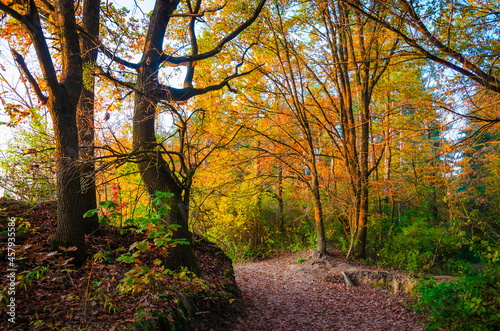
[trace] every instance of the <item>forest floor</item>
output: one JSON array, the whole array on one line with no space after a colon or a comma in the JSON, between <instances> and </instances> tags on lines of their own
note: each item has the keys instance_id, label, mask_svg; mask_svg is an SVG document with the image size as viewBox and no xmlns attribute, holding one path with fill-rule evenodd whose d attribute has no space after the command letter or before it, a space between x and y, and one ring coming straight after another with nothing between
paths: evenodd
<instances>
[{"instance_id":1,"label":"forest floor","mask_svg":"<svg viewBox=\"0 0 500 331\"><path fill-rule=\"evenodd\" d=\"M200 279L186 272L162 274L164 272L151 273L157 269L156 261L162 256L157 247L153 246L134 260L134 265L117 260L135 242L153 242L145 234L123 230L103 224L104 236L86 236L88 261L82 268L76 268L71 265L71 259L54 250L50 244L56 229L56 203L48 202L32 207L18 201L1 198L0 203L0 330L143 330L168 329L168 325L181 329L207 330L226 326L225 317L232 317L240 311L234 307L239 300L232 271L231 261L219 248L199 237L192 245L202 273ZM8 243L9 233L15 233L15 258L8 258ZM125 278L132 282L131 287L121 287L134 290L120 294L119 285L127 284ZM16 218L15 232L9 232L7 219ZM149 272L142 273L143 268L148 268ZM12 315L6 316L7 308ZM14 301L12 308L6 306ZM10 317L15 317L12 323Z\"/></svg>"},{"instance_id":2,"label":"forest floor","mask_svg":"<svg viewBox=\"0 0 500 331\"><path fill-rule=\"evenodd\" d=\"M329 250L327 256L321 258L307 257L312 251L304 251L294 253L285 253L268 260L234 265L236 279L245 303L245 313L231 329L236 330L426 330L416 314L407 308L407 303L412 297L401 293L393 293L385 289L362 286L347 286L340 272L350 272L363 269L367 267L346 261L338 251Z\"/></svg>"},{"instance_id":3,"label":"forest floor","mask_svg":"<svg viewBox=\"0 0 500 331\"><path fill-rule=\"evenodd\" d=\"M156 281L155 288L150 288L149 282L140 285L137 294L120 295L116 289L132 266L116 260L133 242L147 240L143 234L127 231L123 233L114 227L104 226L106 236L87 236L89 263L80 269L72 268L68 259L51 248L49 243L55 231L56 213L55 203L48 203L32 208L18 202L0 199L0 248L0 329L25 330L68 329L104 330L129 328L141 330L148 324L152 327L160 327L156 312L164 311L168 322L173 322L178 314L184 326L197 330L340 330L424 330L423 325L418 323L418 316L406 308L406 302L412 298L403 294L392 294L385 289L346 285L341 275L342 270L351 275L370 267L346 260L340 252L333 250L320 259L312 257L313 250L305 250L295 253L283 252L268 260L234 265L236 281L242 295L244 309L241 313L239 296L235 290L230 259L218 248L203 240L196 241L193 246L202 270L202 278L168 276ZM9 217L19 218L16 230L16 288L15 299L16 324L9 323L4 313L7 286L7 221ZM152 251L141 256L141 265L152 266L159 255ZM192 298L192 303L184 303L183 298Z\"/></svg>"}]
</instances>

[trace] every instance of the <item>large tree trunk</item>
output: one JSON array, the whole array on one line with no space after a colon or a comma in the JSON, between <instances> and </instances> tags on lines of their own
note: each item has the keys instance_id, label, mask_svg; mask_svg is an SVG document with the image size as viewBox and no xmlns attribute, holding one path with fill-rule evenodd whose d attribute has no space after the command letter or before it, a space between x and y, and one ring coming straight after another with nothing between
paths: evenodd
<instances>
[{"instance_id":1,"label":"large tree trunk","mask_svg":"<svg viewBox=\"0 0 500 331\"><path fill-rule=\"evenodd\" d=\"M183 198L183 191L167 164L161 155L151 152L145 152L139 158L138 167L147 190L150 195L154 195L157 191L164 192L168 192L174 194L172 198L165 199L164 203L171 208L169 214L162 217L166 226L176 224L180 226L173 234L173 239L178 239L182 238L191 241L191 238L188 227L189 206L184 203ZM134 130L134 149L138 149L142 151L153 151L156 147L156 143L154 135L154 123L155 119L154 112L156 105L142 94L136 92L135 101ZM187 267L198 275L200 271L198 266L191 245L178 245L168 249L168 255L165 262L168 269L176 270L183 266Z\"/></svg>"},{"instance_id":2,"label":"large tree trunk","mask_svg":"<svg viewBox=\"0 0 500 331\"><path fill-rule=\"evenodd\" d=\"M158 88L158 72L161 63L160 59L165 31L171 16L180 1L157 1L151 17L144 50L142 64L137 70L138 75L134 101L133 136L133 148L143 153L138 156L138 167L145 185L150 195L154 195L157 191L173 193L173 197L165 199L164 203L171 208L170 213L162 217L166 226L176 224L180 226L173 234L173 239L183 238L190 241L191 239L188 227L188 214L189 206L184 203L183 195L184 191L177 179L160 153L157 144L155 134L155 117L158 100L155 96ZM169 248L165 263L167 268L174 270L185 267L198 274L200 270L197 264L192 247L188 245L179 245Z\"/></svg>"},{"instance_id":3,"label":"large tree trunk","mask_svg":"<svg viewBox=\"0 0 500 331\"><path fill-rule=\"evenodd\" d=\"M163 215L162 218L166 226L175 224L180 226L172 235L172 239L185 239L191 242L191 235L188 228L189 206L183 201L182 194L182 190L176 183L163 160L161 160L159 165L153 157L144 156L138 166L149 194L154 195L157 191L164 192L169 192L175 195L164 200L165 205L168 205L171 209L167 215ZM169 269L176 270L183 266L198 274L200 271L198 266L191 245L178 245L168 249L168 255L165 261L166 265Z\"/></svg>"},{"instance_id":4,"label":"large tree trunk","mask_svg":"<svg viewBox=\"0 0 500 331\"><path fill-rule=\"evenodd\" d=\"M78 159L78 136L76 118L76 110L82 87L82 64L74 11L73 0L59 0L57 4L57 15L56 24L59 30L62 64L61 78L58 82L41 28L32 35L35 48L50 90L50 95L48 103L53 122L56 140L57 164L58 223L55 237L53 242L53 246L77 246L77 251L73 253L77 265L83 263L86 257L81 192Z\"/></svg>"},{"instance_id":5,"label":"large tree trunk","mask_svg":"<svg viewBox=\"0 0 500 331\"><path fill-rule=\"evenodd\" d=\"M78 248L74 255L76 264L79 265L85 262L85 246L80 179L78 156L78 136L76 127L76 105L72 105L68 97L65 105L55 105L51 112L53 121L56 140L56 150L57 156L56 163L57 167L56 178L57 182L58 212L57 214L58 220L55 238L52 243L55 248L62 246L74 246Z\"/></svg>"},{"instance_id":6,"label":"large tree trunk","mask_svg":"<svg viewBox=\"0 0 500 331\"><path fill-rule=\"evenodd\" d=\"M188 225L188 199L190 184L180 180L160 153L161 149L157 145L155 134L155 115L158 101L172 102L185 101L197 95L220 89L227 85L227 81L201 89L194 88L192 83L195 61L186 60L181 61L177 57L177 64L183 63L188 65L184 83L184 88L178 89L163 85L160 81L158 73L163 62L175 60L175 56L167 56L163 53L165 33L171 18L181 0L157 0L150 18L141 61L137 65L129 66L137 70L137 80L135 86L135 98L133 126L133 149L138 152L138 168L149 193L155 195L156 191L170 192L175 195L166 202L172 209L170 214L164 218L167 225L176 224L181 226L173 236L190 240ZM166 266L171 269L176 269L182 266L186 266L194 272L200 273L191 245L180 245L170 248ZM247 27L253 23L262 9L266 0L262 0L251 17L222 39L217 47L205 54L205 58L210 58L219 53L223 45L236 37ZM187 6L192 14L188 28L191 44L191 55L195 57L198 53L198 44L196 38L195 22L204 15L200 11L201 1L197 1L193 8L190 1ZM193 173L184 174L192 178Z\"/></svg>"},{"instance_id":7,"label":"large tree trunk","mask_svg":"<svg viewBox=\"0 0 500 331\"><path fill-rule=\"evenodd\" d=\"M81 172L82 182L82 201L84 213L97 207L95 176L94 149L94 138L95 134L94 117L94 67L97 56L97 48L93 42L87 37L91 37L96 41L99 35L99 22L100 0L85 0L83 7L83 18L82 25L89 35L80 37L80 44L82 55L84 78L84 84L77 108L77 118L78 132L80 144L80 158L82 162ZM85 219L85 233L95 233L100 227L97 213Z\"/></svg>"},{"instance_id":8,"label":"large tree trunk","mask_svg":"<svg viewBox=\"0 0 500 331\"><path fill-rule=\"evenodd\" d=\"M360 96L361 100L361 132L360 165L360 196L357 226L355 245L355 254L359 257L363 258L366 256L365 252L367 232L369 205L369 154L370 112L369 104L370 100L369 92L366 83L361 90Z\"/></svg>"},{"instance_id":9,"label":"large tree trunk","mask_svg":"<svg viewBox=\"0 0 500 331\"><path fill-rule=\"evenodd\" d=\"M182 190L172 179L166 164L156 164L149 158L145 158L144 161L139 163L139 167L148 192L152 195L158 191L163 192L169 192L174 194L174 196L164 199L164 203L172 209L167 215L163 215L162 218L166 225L179 225L178 229L173 232L172 239L185 239L191 242L191 235L188 228L189 206L183 201L182 194ZM182 267L187 267L196 274L200 273L191 245L178 245L168 249L168 254L165 261L166 265L169 269L176 270Z\"/></svg>"}]
</instances>

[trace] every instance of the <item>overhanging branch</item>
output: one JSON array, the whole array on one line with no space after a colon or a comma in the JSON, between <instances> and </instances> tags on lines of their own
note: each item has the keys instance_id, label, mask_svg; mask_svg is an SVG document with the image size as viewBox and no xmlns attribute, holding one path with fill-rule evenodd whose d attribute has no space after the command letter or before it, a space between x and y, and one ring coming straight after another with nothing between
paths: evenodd
<instances>
[{"instance_id":1,"label":"overhanging branch","mask_svg":"<svg viewBox=\"0 0 500 331\"><path fill-rule=\"evenodd\" d=\"M209 8L202 11L201 12L187 13L174 14L168 15L171 17L188 17L197 18L202 17L207 13L211 13L216 12L223 9L226 5L227 3L226 1L223 5L213 8Z\"/></svg>"},{"instance_id":2,"label":"overhanging branch","mask_svg":"<svg viewBox=\"0 0 500 331\"><path fill-rule=\"evenodd\" d=\"M161 100L166 100L179 102L186 101L191 98L198 95L202 95L207 93L213 91L219 90L227 86L230 90L230 91L234 92L236 91L229 86L230 81L236 78L245 76L260 68L260 66L240 74L236 73L227 77L220 83L202 88L187 87L183 88L176 88L164 85L157 83L152 89L150 94L154 99Z\"/></svg>"},{"instance_id":3,"label":"overhanging branch","mask_svg":"<svg viewBox=\"0 0 500 331\"><path fill-rule=\"evenodd\" d=\"M259 15L262 10L266 0L261 0L259 3L252 16L224 38L211 50L202 54L187 56L176 57L163 53L160 58L160 62L165 62L178 65L184 63L194 61L198 61L210 58L220 53L225 44L226 44L234 39L257 19Z\"/></svg>"},{"instance_id":4,"label":"overhanging branch","mask_svg":"<svg viewBox=\"0 0 500 331\"><path fill-rule=\"evenodd\" d=\"M47 104L48 98L42 92L40 88L38 83L29 70L25 62L23 57L13 49L11 49L11 52L13 56L15 61L17 62L25 76L26 76L29 82L33 88L37 96L43 104Z\"/></svg>"},{"instance_id":5,"label":"overhanging branch","mask_svg":"<svg viewBox=\"0 0 500 331\"><path fill-rule=\"evenodd\" d=\"M395 15L403 20L421 33L430 43L436 47L446 55L454 59L458 64L456 64L431 52L420 45L416 39L408 35L399 29L394 27L384 19L364 8L358 1L354 2L347 0L340 0L345 4L366 17L380 24L385 28L393 32L399 36L409 45L429 59L445 66L473 80L487 89L500 94L500 81L484 72L479 68L467 59L460 53L446 46L430 32L421 21L420 18L407 1L402 1L407 7L407 16L403 17L396 14ZM412 22L410 19L414 19L416 23Z\"/></svg>"},{"instance_id":6,"label":"overhanging branch","mask_svg":"<svg viewBox=\"0 0 500 331\"><path fill-rule=\"evenodd\" d=\"M133 63L125 60L119 57L114 53L109 50L104 44L98 40L97 40L90 34L81 26L77 24L77 28L80 34L81 34L90 41L107 57L114 62L122 65L131 69L136 69L140 66L139 65L138 63Z\"/></svg>"}]
</instances>

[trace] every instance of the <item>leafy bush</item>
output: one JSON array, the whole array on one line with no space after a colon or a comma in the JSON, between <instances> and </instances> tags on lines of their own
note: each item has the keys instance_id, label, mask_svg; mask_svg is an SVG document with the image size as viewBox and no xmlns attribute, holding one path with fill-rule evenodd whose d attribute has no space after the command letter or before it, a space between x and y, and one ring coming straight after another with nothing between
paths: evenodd
<instances>
[{"instance_id":1,"label":"leafy bush","mask_svg":"<svg viewBox=\"0 0 500 331\"><path fill-rule=\"evenodd\" d=\"M137 241L130 245L129 250L116 259L116 261L130 264L134 264L134 267L126 273L117 289L121 295L126 294L134 295L144 290L156 290L157 285L162 283L165 277L178 274L164 267L161 258L166 256L168 248L178 245L190 245L189 241L185 238L173 239L172 235L181 225L173 224L166 226L162 218L169 213L170 207L163 203L164 198L173 197L172 193L158 191L151 197L152 205L149 211L150 217L141 217L125 220L125 224L130 224L139 232L144 232L148 238L141 241ZM96 214L100 214L99 221L105 223L109 222L122 225L123 216L118 203L114 200L108 200L100 203L101 210L97 209L91 210L85 213L84 217L88 217ZM143 265L140 255L148 251L155 252L159 258L154 261L154 266L149 266Z\"/></svg>"},{"instance_id":2,"label":"leafy bush","mask_svg":"<svg viewBox=\"0 0 500 331\"><path fill-rule=\"evenodd\" d=\"M450 328L458 330L498 330L500 327L500 267L491 265L482 273L475 271L470 271L458 280L438 283L433 279L422 281L416 289L420 296L415 307L416 311L430 319L432 325L427 328L433 330L441 328Z\"/></svg>"},{"instance_id":3,"label":"leafy bush","mask_svg":"<svg viewBox=\"0 0 500 331\"><path fill-rule=\"evenodd\" d=\"M435 259L440 262L442 266L446 265L451 268L455 265L453 262L455 256L459 253L461 249L454 240L451 234L445 228L432 226L426 223L423 219L416 220L410 225L401 229L378 253L380 259L382 264L386 264L410 272L415 272L427 270L431 267ZM436 259L434 256L439 242Z\"/></svg>"}]
</instances>

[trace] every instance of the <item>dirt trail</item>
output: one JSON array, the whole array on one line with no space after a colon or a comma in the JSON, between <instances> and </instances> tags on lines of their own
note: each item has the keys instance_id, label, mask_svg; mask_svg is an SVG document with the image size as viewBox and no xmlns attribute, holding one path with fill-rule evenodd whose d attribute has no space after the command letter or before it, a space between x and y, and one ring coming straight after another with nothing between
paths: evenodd
<instances>
[{"instance_id":1,"label":"dirt trail","mask_svg":"<svg viewBox=\"0 0 500 331\"><path fill-rule=\"evenodd\" d=\"M367 288L359 286L351 287L346 286L339 271L351 271L359 269L358 267L335 259L334 254L319 260L311 258L299 264L296 262L300 256L305 257L309 253L303 251L299 253L290 253L264 261L234 265L237 282L246 304L246 311L244 317L230 329L237 330L411 330L424 330L423 326L417 322L417 315L405 308L405 296L400 294L391 294L388 290Z\"/></svg>"}]
</instances>

